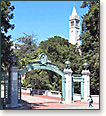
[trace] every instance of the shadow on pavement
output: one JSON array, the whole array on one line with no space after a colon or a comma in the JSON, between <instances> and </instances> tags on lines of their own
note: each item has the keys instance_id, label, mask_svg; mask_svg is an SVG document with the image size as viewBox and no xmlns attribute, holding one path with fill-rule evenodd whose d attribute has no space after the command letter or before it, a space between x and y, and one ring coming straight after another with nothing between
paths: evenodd
<instances>
[{"instance_id":1,"label":"shadow on pavement","mask_svg":"<svg viewBox=\"0 0 106 116\"><path fill-rule=\"evenodd\" d=\"M35 109L39 108L43 106L44 107L48 107L49 104L54 103L58 103L56 102L50 102L36 103L30 103L24 100L22 100L20 104L22 104L22 106L16 107L15 108L9 107L3 108L3 98L1 98L1 110L12 109Z\"/></svg>"}]
</instances>

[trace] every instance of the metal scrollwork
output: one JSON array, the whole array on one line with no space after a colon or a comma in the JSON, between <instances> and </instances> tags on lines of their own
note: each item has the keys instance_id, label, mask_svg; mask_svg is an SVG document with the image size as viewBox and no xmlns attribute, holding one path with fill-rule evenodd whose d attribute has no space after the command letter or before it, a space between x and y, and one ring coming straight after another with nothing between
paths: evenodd
<instances>
[{"instance_id":1,"label":"metal scrollwork","mask_svg":"<svg viewBox=\"0 0 106 116\"><path fill-rule=\"evenodd\" d=\"M43 53L39 55L39 58L41 62L42 65L43 63L43 65L47 63L48 58L47 58L46 54Z\"/></svg>"}]
</instances>

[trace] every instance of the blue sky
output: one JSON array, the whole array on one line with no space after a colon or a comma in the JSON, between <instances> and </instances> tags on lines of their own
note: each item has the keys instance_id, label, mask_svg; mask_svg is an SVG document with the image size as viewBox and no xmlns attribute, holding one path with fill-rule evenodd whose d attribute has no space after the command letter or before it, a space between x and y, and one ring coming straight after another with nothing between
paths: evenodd
<instances>
[{"instance_id":1,"label":"blue sky","mask_svg":"<svg viewBox=\"0 0 106 116\"><path fill-rule=\"evenodd\" d=\"M27 33L28 34L33 34L38 36L34 37L38 39L38 43L42 41L46 40L50 37L57 36L55 35L60 36L68 40L69 40L69 16L71 15L73 7L74 4L77 12L77 13L80 17L81 20L81 16L82 16L89 10L86 8L80 8L80 6L82 3L82 1L11 1L11 4L15 6L15 10L13 11L14 17L10 22L14 24L15 24L15 26L14 30L9 30L8 34L11 34L12 36L12 40L13 42L16 38L24 36L23 32Z\"/></svg>"}]
</instances>

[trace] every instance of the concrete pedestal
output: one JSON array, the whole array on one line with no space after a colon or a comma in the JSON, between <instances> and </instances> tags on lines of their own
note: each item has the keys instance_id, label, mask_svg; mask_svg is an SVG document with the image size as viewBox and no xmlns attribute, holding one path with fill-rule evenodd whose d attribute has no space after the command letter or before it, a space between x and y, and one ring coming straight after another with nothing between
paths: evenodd
<instances>
[{"instance_id":1,"label":"concrete pedestal","mask_svg":"<svg viewBox=\"0 0 106 116\"><path fill-rule=\"evenodd\" d=\"M64 69L64 74L66 79L65 90L65 103L68 104L72 103L72 70L70 69Z\"/></svg>"},{"instance_id":2,"label":"concrete pedestal","mask_svg":"<svg viewBox=\"0 0 106 116\"><path fill-rule=\"evenodd\" d=\"M10 106L13 107L18 107L18 68L14 66L12 68L11 66L10 73L10 82L11 80L10 85Z\"/></svg>"},{"instance_id":3,"label":"concrete pedestal","mask_svg":"<svg viewBox=\"0 0 106 116\"><path fill-rule=\"evenodd\" d=\"M89 74L90 76L90 71L88 70L83 70L82 73L82 78L84 78L84 101L87 101L90 95L90 79Z\"/></svg>"}]
</instances>

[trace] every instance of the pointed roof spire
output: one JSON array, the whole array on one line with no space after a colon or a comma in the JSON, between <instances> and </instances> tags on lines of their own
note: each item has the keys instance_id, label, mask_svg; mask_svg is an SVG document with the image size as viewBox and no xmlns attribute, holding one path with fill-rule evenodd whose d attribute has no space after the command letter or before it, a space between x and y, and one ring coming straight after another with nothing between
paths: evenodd
<instances>
[{"instance_id":1,"label":"pointed roof spire","mask_svg":"<svg viewBox=\"0 0 106 116\"><path fill-rule=\"evenodd\" d=\"M77 16L77 11L76 13L75 5L73 5L72 17L73 16Z\"/></svg>"}]
</instances>

